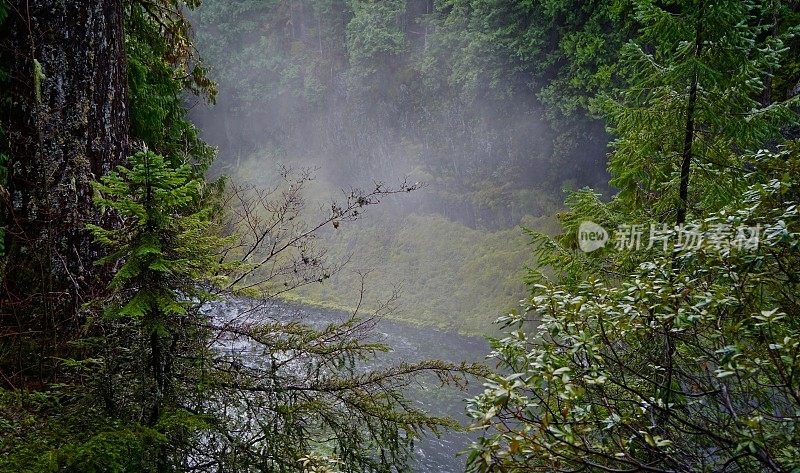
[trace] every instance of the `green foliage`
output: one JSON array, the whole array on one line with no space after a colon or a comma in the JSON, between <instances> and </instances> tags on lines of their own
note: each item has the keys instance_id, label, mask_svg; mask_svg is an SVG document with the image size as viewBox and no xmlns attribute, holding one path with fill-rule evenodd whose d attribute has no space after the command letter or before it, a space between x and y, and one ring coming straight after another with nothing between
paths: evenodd
<instances>
[{"instance_id":1,"label":"green foliage","mask_svg":"<svg viewBox=\"0 0 800 473\"><path fill-rule=\"evenodd\" d=\"M224 103L242 112L251 107L257 108L266 104L280 104L291 109L315 104L325 96L331 84L331 71L340 69L347 55L344 49L345 29L350 15L345 0L320 0L299 2L295 5L276 1L242 0L224 1L212 0L204 2L196 14L198 44L204 55L214 66L215 79L225 86L226 94L233 95L234 100ZM300 39L298 31L311 29L313 24L313 37ZM308 12L314 15L313 21L304 18L301 12ZM250 124L242 124L247 130Z\"/></svg>"},{"instance_id":2,"label":"green foliage","mask_svg":"<svg viewBox=\"0 0 800 473\"><path fill-rule=\"evenodd\" d=\"M369 0L350 0L349 5L353 12L353 17L347 25L347 49L349 53L350 65L355 69L356 74L369 77L373 75L389 61L397 61L399 55L406 50L406 39L404 33L399 26L398 20L405 10L405 0L392 0L381 2L377 2Z\"/></svg>"},{"instance_id":3,"label":"green foliage","mask_svg":"<svg viewBox=\"0 0 800 473\"><path fill-rule=\"evenodd\" d=\"M742 190L742 163L737 156L737 151L753 149L780 137L781 129L798 121L793 107L798 100L764 102L765 89L769 91L769 79L785 60L787 53L785 42L792 34L776 34L769 19L771 2L680 2L668 9L648 1L637 3L637 18L644 26L636 38L624 48L620 74L625 79L615 101L605 101L612 132L617 136L608 166L614 177L611 183L620 190L619 198L645 212L647 218L659 221L673 221L678 202L681 162L686 152L690 153L692 186L689 197L689 207L700 214L718 209ZM692 130L691 143L686 144L687 128Z\"/></svg>"},{"instance_id":4,"label":"green foliage","mask_svg":"<svg viewBox=\"0 0 800 473\"><path fill-rule=\"evenodd\" d=\"M441 92L454 86L472 98L492 97L501 109L511 109L517 101L523 100L529 108L541 109L553 139L549 144L553 147L551 160L543 162L545 166L557 164L559 173L552 177L556 179L567 174L567 168L578 174L582 166L595 166L607 140L589 112L591 99L598 93L612 89L618 68L619 50L635 31L636 24L631 1L533 1L525 2L448 0L436 3L435 30L422 66L425 80Z\"/></svg>"},{"instance_id":5,"label":"green foliage","mask_svg":"<svg viewBox=\"0 0 800 473\"><path fill-rule=\"evenodd\" d=\"M262 254L261 241L269 251L268 262L276 253L278 232L270 220L246 219L259 238L250 252L245 237L222 238L204 194L203 182L188 165L175 167L151 151L131 156L128 168L120 166L95 185L97 205L122 221L112 228L90 226L93 236L109 253L97 262L116 265L109 296L100 301L105 310L103 338L83 341L89 346L98 344L97 374L86 374L97 398L102 399L111 415L148 427L165 439L149 447L148 456L159 471L170 471L189 461L239 472L250 469L300 472L309 456L335 459L340 472L381 472L405 470L414 440L424 432L455 427L452 420L428 415L405 399L404 390L417 377L428 372L444 383L462 383L464 373L481 373L479 366L456 366L432 360L367 371L362 365L389 347L365 341L373 322L355 316L317 329L294 321L281 322L258 316L260 302L235 299L245 316L207 304L211 298L234 297L229 288L253 273L236 258ZM116 446L120 432L81 444L91 462L113 466L117 457L96 449ZM291 278L280 269L262 278L274 285ZM297 269L299 262L293 259L288 267ZM373 197L353 197L365 202Z\"/></svg>"},{"instance_id":6,"label":"green foliage","mask_svg":"<svg viewBox=\"0 0 800 473\"><path fill-rule=\"evenodd\" d=\"M533 233L539 259L543 266L553 269L560 280L578 283L589 274L601 277L612 277L633 270L643 259L642 254L612 253L602 250L589 255L576 251L578 224L590 219L610 230L624 224L648 225L653 222L674 222L680 203L681 162L687 152L690 159L686 171L689 213L700 217L725 206L746 189L746 170L753 165L740 150L771 145L798 120L793 105L798 98L785 100L779 95L764 104L765 94L771 90L769 79L772 74L784 75L782 66L790 58L784 44L793 28L782 22L786 35L767 34L773 19L766 15L768 3L734 2L730 5L715 3L702 10L692 9L693 2L676 5L669 12L647 1L638 6L638 18L645 24L636 40L629 43L619 69L626 82L616 90L618 101L603 93L595 103L605 106L613 131L618 134L609 163L613 183L619 188L619 194L607 204L588 188L571 194L566 202L568 209L558 217L565 232L556 238ZM690 112L688 107L690 90L695 81L698 93ZM528 282L543 282L544 274L531 272ZM702 48L694 47L700 25ZM693 131L687 147L687 129Z\"/></svg>"},{"instance_id":7,"label":"green foliage","mask_svg":"<svg viewBox=\"0 0 800 473\"><path fill-rule=\"evenodd\" d=\"M589 279L579 284L536 286L523 313L514 313L500 320L514 330L496 344L492 356L512 374L495 376L483 394L470 401L470 414L487 433L476 445L470 458L471 471L546 471L552 468L599 468L622 469L654 468L660 471L719 471L725 464L743 471L793 471L798 468L797 379L791 374L800 369L800 325L796 322L800 239L800 217L798 213L800 148L796 142L779 152L749 156L762 171L747 175L750 184L742 195L700 223L706 228L722 223L732 227L760 225L762 238L757 249L718 249L708 243L700 248L670 248L674 252L647 259L618 284ZM522 330L527 321L537 321L535 331ZM521 423L511 426L500 419L513 418Z\"/></svg>"},{"instance_id":8,"label":"green foliage","mask_svg":"<svg viewBox=\"0 0 800 473\"><path fill-rule=\"evenodd\" d=\"M473 95L484 95L488 92L503 96L517 95L527 86L553 100L548 104L563 115L587 108L589 97L609 87L613 73L617 47L623 43L631 30L630 1L605 2L557 1L506 2L494 0L469 1L450 0L437 3L438 26L432 54L445 64L445 69L433 69L431 78L460 84Z\"/></svg>"},{"instance_id":9,"label":"green foliage","mask_svg":"<svg viewBox=\"0 0 800 473\"><path fill-rule=\"evenodd\" d=\"M152 468L161 471L167 467L174 452L206 426L198 417L183 410L179 400L183 392L174 386L172 371L181 352L201 354L206 331L197 326L197 301L213 297L208 289L225 282L224 275L239 264L223 262L218 254L229 241L218 236L218 223L211 218L214 208L208 204L209 192L205 182L188 163L175 168L161 156L151 152L140 152L129 158L128 167L119 166L94 185L94 203L106 214L120 221L112 227L88 226L96 241L107 252L96 264L113 266L115 270L109 286L108 295L91 303L102 306L104 320L90 321L90 326L103 327L106 336L98 340L87 339L79 343L97 350L99 372L86 375L95 389L94 395L104 400L106 415L140 426L161 440L140 447ZM133 433L114 431L109 434L103 433L80 445L87 466L97 464L99 469L116 471L116 464L124 465L125 452L113 448L125 446ZM130 374L149 372L149 377L130 378ZM104 455L105 448L122 456ZM87 360L76 362L83 371Z\"/></svg>"},{"instance_id":10,"label":"green foliage","mask_svg":"<svg viewBox=\"0 0 800 473\"><path fill-rule=\"evenodd\" d=\"M156 431L143 427L137 426L132 429L126 429L100 432L80 444L66 445L57 451L55 458L51 457L48 466L41 469L89 472L155 471L155 466L152 457L148 458L151 451L165 442L165 438ZM64 465L59 467L55 465Z\"/></svg>"},{"instance_id":11,"label":"green foliage","mask_svg":"<svg viewBox=\"0 0 800 473\"><path fill-rule=\"evenodd\" d=\"M123 423L110 418L80 397L74 387L69 392L62 387L39 391L0 391L0 409L3 421L0 437L0 468L4 471L17 471L29 473L58 472L92 473L99 472L146 472L155 471L154 459L150 453L166 440L165 436L156 430L140 425Z\"/></svg>"},{"instance_id":12,"label":"green foliage","mask_svg":"<svg viewBox=\"0 0 800 473\"><path fill-rule=\"evenodd\" d=\"M200 205L205 192L203 179L195 178L193 169L187 164L173 169L162 156L149 152L141 152L130 158L129 168L121 166L102 178L101 182L94 185L96 193L95 202L100 208L121 217L123 224L117 228L107 229L94 225L88 226L97 242L108 249L108 254L99 260L98 264L121 262L109 286L116 293L113 303L107 307L108 314L117 317L140 319L150 316L155 317L154 323L160 325L166 323L159 317L185 315L188 298L205 296L206 292L199 289L204 284L218 284L225 282L216 276L234 265L221 263L217 255L226 242L217 236L216 223L211 217L213 207Z\"/></svg>"},{"instance_id":13,"label":"green foliage","mask_svg":"<svg viewBox=\"0 0 800 473\"><path fill-rule=\"evenodd\" d=\"M334 261L348 260L348 264L324 283L301 288L295 292L301 300L321 302L342 307L354 307L361 297L362 281L366 290L361 304L375 310L397 293L394 309L386 317L411 323L471 334L487 334L499 308L515 306L525 293L522 279L525 265L534 265L524 233L518 228L492 232L474 230L441 217L431 216L411 216L379 228L362 228L357 224L345 227L322 239L329 258ZM543 231L548 224L539 220L531 220L525 223Z\"/></svg>"},{"instance_id":14,"label":"green foliage","mask_svg":"<svg viewBox=\"0 0 800 473\"><path fill-rule=\"evenodd\" d=\"M485 434L475 443L469 459L471 471L548 471L554 469L689 471L792 471L797 468L797 378L797 337L798 229L797 199L798 143L790 142L776 151L742 152L774 145L796 120L792 100L772 92L771 78L785 74L785 42L793 29L772 15L773 2L676 2L664 4L645 1L636 3L636 20L643 25L619 62L618 102L602 101L617 138L609 166L620 193L607 203L589 188L570 194L566 212L558 216L565 233L555 238L533 233L540 266L530 271L531 295L522 310L501 318L507 335L493 344L499 370L483 394L470 401L470 413ZM665 225L675 240L687 218L700 231L758 226L761 238L758 248L730 247L730 240L721 245L615 248L613 244L589 254L577 251L577 227L589 219L610 230L622 224L646 227Z\"/></svg>"},{"instance_id":15,"label":"green foliage","mask_svg":"<svg viewBox=\"0 0 800 473\"><path fill-rule=\"evenodd\" d=\"M216 92L215 84L206 77L205 67L194 60L194 53L189 41L187 20L181 16L173 16L172 9L147 2L130 8L126 17L126 52L128 64L128 76L131 131L134 138L141 140L153 151L181 163L192 162L204 169L210 165L215 151L199 138L199 131L187 118L183 90L188 89L198 95L204 95L213 102ZM171 35L164 35L164 28L168 28Z\"/></svg>"}]
</instances>

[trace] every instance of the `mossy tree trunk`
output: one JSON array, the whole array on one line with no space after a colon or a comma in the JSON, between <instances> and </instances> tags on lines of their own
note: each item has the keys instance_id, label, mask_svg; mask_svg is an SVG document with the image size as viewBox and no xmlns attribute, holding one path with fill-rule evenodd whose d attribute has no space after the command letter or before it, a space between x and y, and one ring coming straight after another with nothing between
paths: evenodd
<instances>
[{"instance_id":1,"label":"mossy tree trunk","mask_svg":"<svg viewBox=\"0 0 800 473\"><path fill-rule=\"evenodd\" d=\"M100 213L93 208L91 182L122 161L128 151L127 78L123 32L124 7L122 0L11 0L1 47L10 64L10 95L12 99L6 118L10 150L7 205L7 263L0 300L0 314L6 319L28 326L19 328L57 331L72 318L94 289L104 287L100 273L93 265L96 254L85 226L88 222L100 220Z\"/></svg>"}]
</instances>

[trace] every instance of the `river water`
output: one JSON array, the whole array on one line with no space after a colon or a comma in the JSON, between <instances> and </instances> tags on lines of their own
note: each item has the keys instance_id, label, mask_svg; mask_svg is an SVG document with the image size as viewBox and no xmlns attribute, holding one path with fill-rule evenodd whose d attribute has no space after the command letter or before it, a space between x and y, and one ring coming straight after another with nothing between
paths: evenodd
<instances>
[{"instance_id":1,"label":"river water","mask_svg":"<svg viewBox=\"0 0 800 473\"><path fill-rule=\"evenodd\" d=\"M411 363L428 359L435 359L457 363L483 361L489 350L488 344L483 338L462 336L455 333L444 332L431 328L413 326L382 320L376 324L373 332L374 340L391 347L392 352L380 354L372 364L377 367L403 362ZM461 454L468 446L471 440L470 435L464 432L447 431L438 438L430 434L415 445L414 468L417 473L462 473L465 467L466 455ZM466 425L464 399L481 391L480 383L473 379L465 392L435 383L425 384L409 392L409 396L432 414L449 416ZM318 327L334 322L340 322L348 316L343 312L311 306L276 301L270 304L265 310L268 317L278 320L301 318L303 322ZM236 310L235 304L228 302L215 309L223 312Z\"/></svg>"}]
</instances>

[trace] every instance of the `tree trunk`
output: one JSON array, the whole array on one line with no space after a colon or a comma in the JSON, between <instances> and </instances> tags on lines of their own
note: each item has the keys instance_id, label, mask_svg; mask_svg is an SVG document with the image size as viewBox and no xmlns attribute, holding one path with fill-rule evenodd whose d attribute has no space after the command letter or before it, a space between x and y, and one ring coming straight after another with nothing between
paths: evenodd
<instances>
[{"instance_id":1,"label":"tree trunk","mask_svg":"<svg viewBox=\"0 0 800 473\"><path fill-rule=\"evenodd\" d=\"M96 256L85 228L87 223L97 221L99 217L92 204L91 181L100 177L125 157L128 146L127 79L123 33L124 8L121 0L11 0L4 48L10 56L12 66L10 91L13 101L7 122L10 154L8 189L10 195L8 235L9 261L5 290L16 300L41 300L55 308L76 308L86 295L86 291L97 284L97 273L93 265Z\"/></svg>"},{"instance_id":2,"label":"tree trunk","mask_svg":"<svg viewBox=\"0 0 800 473\"><path fill-rule=\"evenodd\" d=\"M682 225L685 223L689 205L689 181L693 154L694 134L695 130L694 117L698 91L699 71L696 64L695 69L690 86L687 107L685 127L685 132L680 173L679 196L679 200L676 218L676 225ZM703 24L704 2L700 1L695 31L694 49L693 56L698 61L701 54L703 37Z\"/></svg>"},{"instance_id":3,"label":"tree trunk","mask_svg":"<svg viewBox=\"0 0 800 473\"><path fill-rule=\"evenodd\" d=\"M10 65L9 94L11 99L4 118L9 150L7 197L5 203L7 263L0 274L0 336L9 335L8 343L16 343L16 360L6 359L2 368L5 382L14 385L16 378L30 386L55 379L53 359L68 350L67 342L80 321L77 315L82 303L90 299L95 291L105 289L109 271L98 269L94 264L98 255L85 228L88 222L108 224L93 207L91 182L122 161L128 150L127 76L123 35L124 6L121 0L11 0L9 4L9 16L0 33L0 49Z\"/></svg>"}]
</instances>

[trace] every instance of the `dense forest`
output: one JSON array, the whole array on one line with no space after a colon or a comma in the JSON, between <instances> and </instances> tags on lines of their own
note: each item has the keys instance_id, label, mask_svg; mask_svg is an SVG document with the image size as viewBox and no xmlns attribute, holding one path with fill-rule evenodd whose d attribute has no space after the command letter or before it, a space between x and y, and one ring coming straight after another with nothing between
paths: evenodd
<instances>
[{"instance_id":1,"label":"dense forest","mask_svg":"<svg viewBox=\"0 0 800 473\"><path fill-rule=\"evenodd\" d=\"M203 131L203 137L220 150L216 166L231 175L263 185L274 185L274 174L261 171L277 164L316 169L311 195L322 201L342 187L404 177L426 186L405 199L389 202L368 220L348 229L345 235L323 235L326 249L337 258L351 262L326 285L308 286L291 294L301 300L352 308L361 298L359 273L369 272L368 290L362 302L374 308L398 291L399 306L393 318L477 334L492 332L497 310L513 307L524 295L523 266L535 263L519 225L556 232L552 216L560 205L562 189L589 185L606 190L605 156L608 134L588 103L594 94L610 88L618 47L626 38L632 14L578 2L552 5L460 2L436 4L427 0L414 2L319 2L205 1L192 15L197 45L220 90L214 107L193 106L192 117ZM594 59L578 69L578 55ZM593 52L609 40L615 47ZM620 29L613 37L603 32Z\"/></svg>"},{"instance_id":2,"label":"dense forest","mask_svg":"<svg viewBox=\"0 0 800 473\"><path fill-rule=\"evenodd\" d=\"M791 0L99 0L0 0L0 472L423 472L421 442L463 432L459 469L471 472L800 472L800 3ZM490 335L485 364L397 355L386 319L442 331ZM320 318L304 303L338 309ZM448 413L465 411L466 424Z\"/></svg>"}]
</instances>

